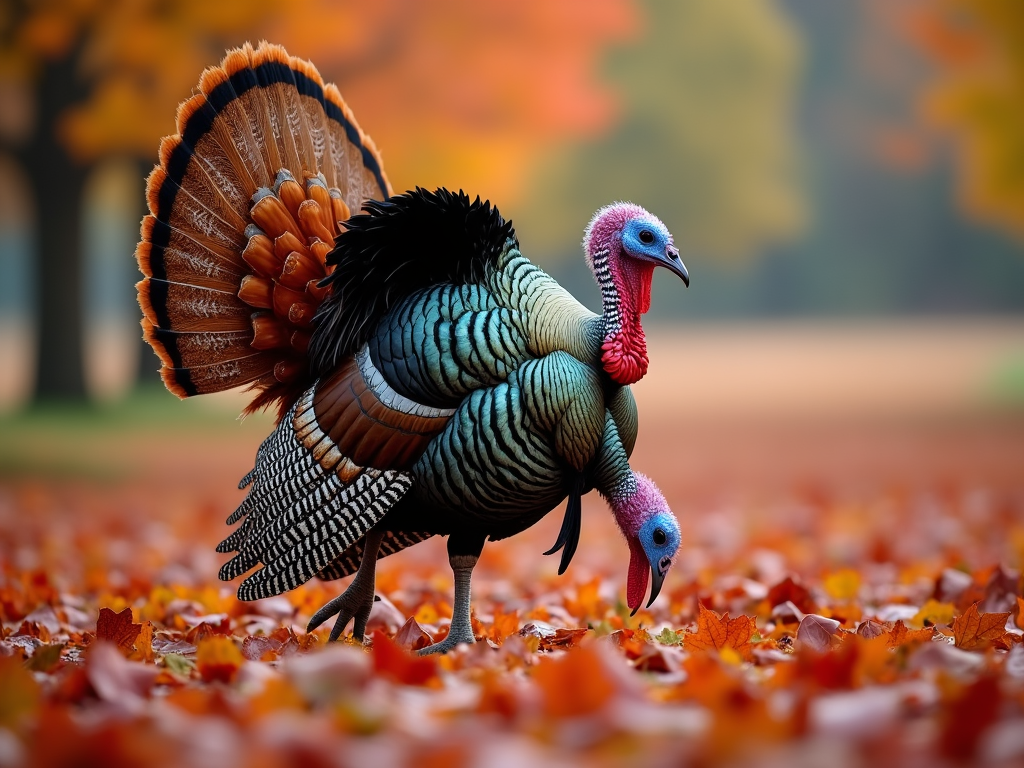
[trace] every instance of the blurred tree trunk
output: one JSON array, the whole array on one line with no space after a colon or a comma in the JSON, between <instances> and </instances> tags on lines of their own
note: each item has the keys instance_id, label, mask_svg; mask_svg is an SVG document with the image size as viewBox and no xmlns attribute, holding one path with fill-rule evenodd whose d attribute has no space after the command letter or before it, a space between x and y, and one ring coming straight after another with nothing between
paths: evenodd
<instances>
[{"instance_id":1,"label":"blurred tree trunk","mask_svg":"<svg viewBox=\"0 0 1024 768\"><path fill-rule=\"evenodd\" d=\"M66 57L45 62L36 92L35 130L20 154L31 185L38 230L37 273L37 373L35 387L35 399L81 400L85 398L83 316L82 201L89 168L75 161L57 137L60 114L87 95L88 90L75 71L80 47L75 45Z\"/></svg>"},{"instance_id":2,"label":"blurred tree trunk","mask_svg":"<svg viewBox=\"0 0 1024 768\"><path fill-rule=\"evenodd\" d=\"M137 328L138 333L139 355L136 376L136 385L162 384L160 373L161 362L151 346L143 338L140 324ZM153 169L156 159L155 151L152 158L139 158L137 164L139 183L139 220L147 213L148 209L145 199L146 180ZM137 306L136 318L140 323L142 317L141 308ZM141 272L136 271L136 280L143 278Z\"/></svg>"}]
</instances>

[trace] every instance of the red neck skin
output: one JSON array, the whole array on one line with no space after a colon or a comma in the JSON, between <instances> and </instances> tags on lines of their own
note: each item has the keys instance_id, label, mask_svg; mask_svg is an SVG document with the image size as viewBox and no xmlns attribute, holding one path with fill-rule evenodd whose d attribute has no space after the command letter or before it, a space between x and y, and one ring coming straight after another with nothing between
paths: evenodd
<instances>
[{"instance_id":1,"label":"red neck skin","mask_svg":"<svg viewBox=\"0 0 1024 768\"><path fill-rule=\"evenodd\" d=\"M651 285L654 268L653 264L622 256L621 252L610 254L609 264L615 296L604 295L604 312L606 336L602 344L602 366L613 380L622 385L630 385L640 380L647 373L648 361L645 336L641 324L641 315L649 311L651 300Z\"/></svg>"}]
</instances>

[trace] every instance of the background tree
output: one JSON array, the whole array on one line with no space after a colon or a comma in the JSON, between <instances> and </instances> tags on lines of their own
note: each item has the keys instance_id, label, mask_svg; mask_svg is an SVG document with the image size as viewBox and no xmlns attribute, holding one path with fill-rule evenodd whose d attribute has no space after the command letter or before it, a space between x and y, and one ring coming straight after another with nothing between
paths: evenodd
<instances>
[{"instance_id":1,"label":"background tree","mask_svg":"<svg viewBox=\"0 0 1024 768\"><path fill-rule=\"evenodd\" d=\"M28 175L38 231L38 330L37 397L83 397L81 211L86 177L97 162L113 155L135 156L146 167L154 160L159 136L172 132L174 106L188 95L203 67L218 61L226 47L263 36L285 44L293 54L313 59L326 77L338 83L363 125L383 149L394 186L443 184L479 189L487 196L516 195L533 159L554 141L598 131L613 117L613 99L592 77L599 55L610 42L627 37L636 26L630 0L497 3L451 0L429 4L398 0L365 3L318 0L284 4L267 0L185 0L173 3L142 0L16 0L0 10L0 90L5 104L22 104L31 118L2 132L2 149L14 154Z\"/></svg>"},{"instance_id":2,"label":"background tree","mask_svg":"<svg viewBox=\"0 0 1024 768\"><path fill-rule=\"evenodd\" d=\"M648 0L643 40L613 52L607 67L609 78L624 95L624 117L611 134L549 162L526 215L530 225L523 229L550 251L575 250L578 230L564 226L566 220L584 222L595 208L614 199L631 199L658 212L687 251L719 259L755 253L774 241L789 239L801 230L805 213L798 173L794 122L801 67L799 35L774 0L725 3L714 0Z\"/></svg>"},{"instance_id":3,"label":"background tree","mask_svg":"<svg viewBox=\"0 0 1024 768\"><path fill-rule=\"evenodd\" d=\"M939 0L929 3L916 3L894 18L936 66L935 76L925 87L921 103L924 119L952 135L957 153L957 170L961 204L970 215L1024 239L1024 56L1024 4L1011 0Z\"/></svg>"}]
</instances>

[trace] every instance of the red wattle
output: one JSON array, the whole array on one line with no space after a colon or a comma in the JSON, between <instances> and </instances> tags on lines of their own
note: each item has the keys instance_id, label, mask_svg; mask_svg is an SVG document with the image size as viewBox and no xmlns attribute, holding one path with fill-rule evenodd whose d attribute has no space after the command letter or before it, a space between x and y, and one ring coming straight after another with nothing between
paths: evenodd
<instances>
[{"instance_id":1,"label":"red wattle","mask_svg":"<svg viewBox=\"0 0 1024 768\"><path fill-rule=\"evenodd\" d=\"M650 566L639 540L629 539L630 559L627 580L627 604L631 611L640 606L647 591L650 570Z\"/></svg>"}]
</instances>

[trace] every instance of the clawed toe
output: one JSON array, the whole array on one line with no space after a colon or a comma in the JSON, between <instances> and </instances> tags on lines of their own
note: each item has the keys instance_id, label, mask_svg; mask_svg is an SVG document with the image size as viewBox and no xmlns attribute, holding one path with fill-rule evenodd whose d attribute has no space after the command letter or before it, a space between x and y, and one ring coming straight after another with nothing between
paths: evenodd
<instances>
[{"instance_id":1,"label":"clawed toe","mask_svg":"<svg viewBox=\"0 0 1024 768\"><path fill-rule=\"evenodd\" d=\"M354 619L353 630L353 637L358 641L362 641L369 616L375 597L372 593L368 601L351 594L349 590L332 600L320 609L310 620L307 626L307 632L311 632L333 616L338 614L328 640L334 642L340 637L348 623Z\"/></svg>"}]
</instances>

